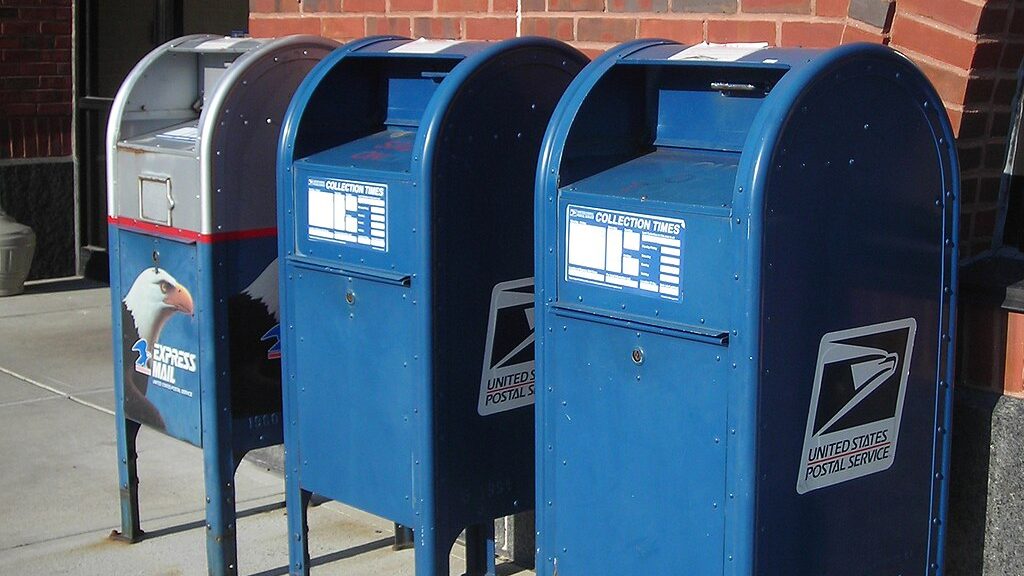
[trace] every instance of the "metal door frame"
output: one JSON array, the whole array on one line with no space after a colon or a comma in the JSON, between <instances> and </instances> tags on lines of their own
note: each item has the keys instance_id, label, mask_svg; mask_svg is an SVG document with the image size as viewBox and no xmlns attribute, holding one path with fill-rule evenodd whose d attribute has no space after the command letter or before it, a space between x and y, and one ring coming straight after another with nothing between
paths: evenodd
<instances>
[{"instance_id":1,"label":"metal door frame","mask_svg":"<svg viewBox=\"0 0 1024 576\"><path fill-rule=\"evenodd\" d=\"M109 279L107 248L105 154L105 114L110 111L114 96L97 95L99 61L98 38L100 11L100 0L77 0L74 9L74 114L73 121L76 194L76 223L79 252L77 260L78 273L93 279L105 281ZM171 39L182 35L184 18L183 8L184 0L153 0L156 5L156 16L150 31L152 49Z\"/></svg>"}]
</instances>

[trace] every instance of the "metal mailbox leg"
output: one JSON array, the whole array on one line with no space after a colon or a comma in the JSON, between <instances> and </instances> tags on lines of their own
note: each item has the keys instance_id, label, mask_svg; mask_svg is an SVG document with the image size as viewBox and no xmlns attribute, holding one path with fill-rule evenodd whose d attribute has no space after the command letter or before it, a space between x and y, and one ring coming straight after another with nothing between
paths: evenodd
<instances>
[{"instance_id":1,"label":"metal mailbox leg","mask_svg":"<svg viewBox=\"0 0 1024 576\"><path fill-rule=\"evenodd\" d=\"M236 522L234 477L235 464L233 456L223 456L222 451L208 446L203 452L206 475L205 479L207 500L206 511L207 557L210 576L235 576L237 571Z\"/></svg>"},{"instance_id":2,"label":"metal mailbox leg","mask_svg":"<svg viewBox=\"0 0 1024 576\"><path fill-rule=\"evenodd\" d=\"M414 537L412 529L404 526L398 523L394 523L395 539L394 538L393 550L398 551L413 548L415 543Z\"/></svg>"},{"instance_id":3,"label":"metal mailbox leg","mask_svg":"<svg viewBox=\"0 0 1024 576\"><path fill-rule=\"evenodd\" d=\"M495 538L493 521L488 523L471 525L466 530L466 576L495 576Z\"/></svg>"},{"instance_id":4,"label":"metal mailbox leg","mask_svg":"<svg viewBox=\"0 0 1024 576\"><path fill-rule=\"evenodd\" d=\"M308 540L308 509L313 493L300 488L293 474L286 474L286 496L287 516L290 536L289 541L289 575L294 576L309 576L310 562Z\"/></svg>"},{"instance_id":5,"label":"metal mailbox leg","mask_svg":"<svg viewBox=\"0 0 1024 576\"><path fill-rule=\"evenodd\" d=\"M437 529L432 530L421 527L417 530L415 541L415 576L448 576L450 572L449 555L453 541L438 537Z\"/></svg>"},{"instance_id":6,"label":"metal mailbox leg","mask_svg":"<svg viewBox=\"0 0 1024 576\"><path fill-rule=\"evenodd\" d=\"M140 541L144 534L140 526L136 441L141 425L124 417L119 407L117 418L117 439L119 488L121 511L121 531L112 531L111 538L132 543Z\"/></svg>"}]
</instances>

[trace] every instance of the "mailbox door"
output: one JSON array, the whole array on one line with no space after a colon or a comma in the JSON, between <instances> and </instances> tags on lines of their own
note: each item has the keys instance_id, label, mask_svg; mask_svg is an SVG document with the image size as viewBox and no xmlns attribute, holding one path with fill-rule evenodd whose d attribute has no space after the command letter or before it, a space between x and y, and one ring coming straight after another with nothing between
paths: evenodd
<instances>
[{"instance_id":1,"label":"mailbox door","mask_svg":"<svg viewBox=\"0 0 1024 576\"><path fill-rule=\"evenodd\" d=\"M639 331L607 317L557 311L548 318L558 337L549 339L547 379L552 388L543 417L548 428L544 478L555 511L541 529L551 531L546 552L554 556L539 561L554 562L559 574L711 574L722 573L726 458L726 346L693 340L679 333ZM643 355L634 361L634 350ZM601 527L582 531L582 526Z\"/></svg>"},{"instance_id":2,"label":"mailbox door","mask_svg":"<svg viewBox=\"0 0 1024 576\"><path fill-rule=\"evenodd\" d=\"M298 431L302 457L301 472L304 488L409 525L413 524L413 494L417 421L431 416L415 409L418 383L415 331L410 330L413 303L409 287L296 266L291 271L297 286L288 317L293 318L295 340L300 344L293 348L298 411L303 422ZM293 305L303 302L317 302L317 306Z\"/></svg>"},{"instance_id":3,"label":"mailbox door","mask_svg":"<svg viewBox=\"0 0 1024 576\"><path fill-rule=\"evenodd\" d=\"M120 294L123 367L120 377L124 388L125 412L128 418L162 431L177 438L201 447L201 356L199 344L199 320L192 295L199 290L196 244L150 236L122 230L119 235L121 290Z\"/></svg>"}]
</instances>

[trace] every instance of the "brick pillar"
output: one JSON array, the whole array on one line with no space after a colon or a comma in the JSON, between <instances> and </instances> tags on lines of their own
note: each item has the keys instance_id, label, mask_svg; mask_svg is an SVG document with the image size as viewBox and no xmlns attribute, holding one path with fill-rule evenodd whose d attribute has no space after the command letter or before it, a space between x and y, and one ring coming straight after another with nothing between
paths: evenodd
<instances>
[{"instance_id":1,"label":"brick pillar","mask_svg":"<svg viewBox=\"0 0 1024 576\"><path fill-rule=\"evenodd\" d=\"M71 72L71 0L32 1L0 0L0 159L26 159L71 155L71 109L72 95Z\"/></svg>"},{"instance_id":2,"label":"brick pillar","mask_svg":"<svg viewBox=\"0 0 1024 576\"><path fill-rule=\"evenodd\" d=\"M0 0L0 206L18 221L32 227L37 235L37 246L29 280L75 275L75 216L72 150L72 87L71 40L72 0Z\"/></svg>"}]
</instances>

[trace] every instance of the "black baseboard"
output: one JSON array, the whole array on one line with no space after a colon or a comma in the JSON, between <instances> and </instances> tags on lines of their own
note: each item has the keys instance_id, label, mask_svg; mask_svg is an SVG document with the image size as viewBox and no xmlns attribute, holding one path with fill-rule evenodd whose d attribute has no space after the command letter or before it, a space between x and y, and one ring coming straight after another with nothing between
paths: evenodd
<instances>
[{"instance_id":1,"label":"black baseboard","mask_svg":"<svg viewBox=\"0 0 1024 576\"><path fill-rule=\"evenodd\" d=\"M1024 460L1024 437L1019 430L1024 419L1024 400L960 386L956 391L951 461L949 515L946 548L946 573L950 576L1021 576L1024 572L1024 547L1020 543L1020 528L1024 523L1024 500L1018 496L1024 492L1024 476L1021 472L1021 464Z\"/></svg>"},{"instance_id":2,"label":"black baseboard","mask_svg":"<svg viewBox=\"0 0 1024 576\"><path fill-rule=\"evenodd\" d=\"M66 161L50 161L0 164L0 208L20 223L30 226L35 231L37 242L35 254L29 276L29 280L66 277L76 275L74 177L73 162L68 158Z\"/></svg>"}]
</instances>

